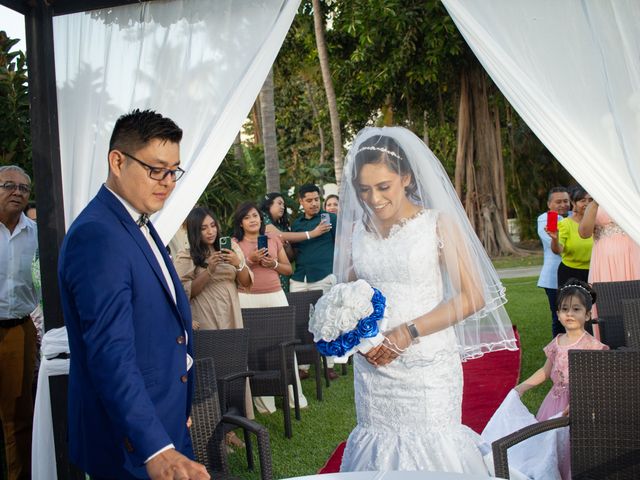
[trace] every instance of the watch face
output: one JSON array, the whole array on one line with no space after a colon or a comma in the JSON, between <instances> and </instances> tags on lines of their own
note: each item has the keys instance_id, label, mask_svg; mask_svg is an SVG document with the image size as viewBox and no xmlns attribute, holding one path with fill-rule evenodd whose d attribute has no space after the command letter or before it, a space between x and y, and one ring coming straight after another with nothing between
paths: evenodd
<instances>
[{"instance_id":1,"label":"watch face","mask_svg":"<svg viewBox=\"0 0 640 480\"><path fill-rule=\"evenodd\" d=\"M411 323L409 324L408 325L408 329L411 336L414 340L418 338L420 336L418 331L417 330L416 326L412 323Z\"/></svg>"}]
</instances>

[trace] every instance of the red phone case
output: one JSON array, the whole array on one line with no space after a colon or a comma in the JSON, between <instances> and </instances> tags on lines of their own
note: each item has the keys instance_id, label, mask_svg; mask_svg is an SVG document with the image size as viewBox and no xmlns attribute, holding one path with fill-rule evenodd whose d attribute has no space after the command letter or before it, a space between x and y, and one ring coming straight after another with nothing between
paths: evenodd
<instances>
[{"instance_id":1,"label":"red phone case","mask_svg":"<svg viewBox=\"0 0 640 480\"><path fill-rule=\"evenodd\" d=\"M557 226L558 220L558 213L555 211L548 211L547 216L547 223L546 225L547 231L552 232L557 232L558 228Z\"/></svg>"}]
</instances>

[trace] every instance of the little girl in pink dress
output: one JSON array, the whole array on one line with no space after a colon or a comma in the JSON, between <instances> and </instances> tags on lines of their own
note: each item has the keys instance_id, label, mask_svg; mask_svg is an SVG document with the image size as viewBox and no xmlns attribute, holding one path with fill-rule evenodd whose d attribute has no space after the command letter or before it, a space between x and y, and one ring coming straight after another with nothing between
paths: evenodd
<instances>
[{"instance_id":1,"label":"little girl in pink dress","mask_svg":"<svg viewBox=\"0 0 640 480\"><path fill-rule=\"evenodd\" d=\"M591 316L591 312L596 295L588 284L575 279L570 279L558 292L557 302L559 320L566 329L566 333L557 335L544 349L547 359L543 367L515 388L519 395L530 389L539 385L549 378L553 381L553 386L542 403L536 416L538 421L543 421L560 414L568 414L569 393L568 351L573 349L586 350L605 350L610 348L603 344L584 330L585 323ZM567 480L571 478L569 447L567 442L558 446L559 454L559 470L562 478Z\"/></svg>"}]
</instances>

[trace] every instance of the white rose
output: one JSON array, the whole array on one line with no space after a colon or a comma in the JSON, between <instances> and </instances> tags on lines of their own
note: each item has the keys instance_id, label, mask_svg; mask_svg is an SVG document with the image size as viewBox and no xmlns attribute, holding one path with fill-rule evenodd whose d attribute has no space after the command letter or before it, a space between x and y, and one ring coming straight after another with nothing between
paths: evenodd
<instances>
[{"instance_id":1,"label":"white rose","mask_svg":"<svg viewBox=\"0 0 640 480\"><path fill-rule=\"evenodd\" d=\"M323 324L320 330L320 336L322 340L329 341L335 340L340 334L340 330L336 324L332 322L328 322ZM320 338L316 339L314 336L314 341L318 341Z\"/></svg>"},{"instance_id":2,"label":"white rose","mask_svg":"<svg viewBox=\"0 0 640 480\"><path fill-rule=\"evenodd\" d=\"M357 324L358 319L357 315L352 309L345 307L339 309L337 320L337 325L340 331L344 332L349 331L354 329Z\"/></svg>"}]
</instances>

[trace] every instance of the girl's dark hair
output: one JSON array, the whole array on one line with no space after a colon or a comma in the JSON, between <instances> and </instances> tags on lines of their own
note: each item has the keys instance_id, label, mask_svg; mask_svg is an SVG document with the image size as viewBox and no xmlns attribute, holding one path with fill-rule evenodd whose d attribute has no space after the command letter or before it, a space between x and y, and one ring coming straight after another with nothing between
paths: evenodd
<instances>
[{"instance_id":1,"label":"girl's dark hair","mask_svg":"<svg viewBox=\"0 0 640 480\"><path fill-rule=\"evenodd\" d=\"M580 298L585 307L587 312L591 311L593 305L596 301L596 293L589 284L575 278L570 278L558 291L556 308L559 310L562 304L567 298L574 297Z\"/></svg>"},{"instance_id":2,"label":"girl's dark hair","mask_svg":"<svg viewBox=\"0 0 640 480\"><path fill-rule=\"evenodd\" d=\"M417 191L417 186L415 178L404 151L393 138L380 135L370 137L359 145L359 149L355 156L355 167L353 173L352 182L357 192L360 172L363 166L367 164L375 164L384 163L391 171L402 176L410 175L410 184L404 189L407 197L420 201Z\"/></svg>"},{"instance_id":3,"label":"girl's dark hair","mask_svg":"<svg viewBox=\"0 0 640 480\"><path fill-rule=\"evenodd\" d=\"M579 185L576 185L571 188L570 193L570 197L572 202L575 203L578 201L583 199L588 193L584 188Z\"/></svg>"},{"instance_id":4,"label":"girl's dark hair","mask_svg":"<svg viewBox=\"0 0 640 480\"><path fill-rule=\"evenodd\" d=\"M285 197L279 192L272 192L266 194L261 202L260 206L260 210L264 219L264 217L268 217L271 221L272 224L276 226L279 230L284 231L289 231L289 222L287 210L285 202L285 208L282 217L277 221L274 220L270 213L270 209L274 202L277 198L281 198L285 201Z\"/></svg>"},{"instance_id":5,"label":"girl's dark hair","mask_svg":"<svg viewBox=\"0 0 640 480\"><path fill-rule=\"evenodd\" d=\"M217 228L217 235L216 240L213 245L214 250L219 251L219 245L218 240L221 233L220 225L216 217L211 210L205 207L195 207L188 215L186 219L186 227L188 240L190 248L190 255L195 265L199 267L206 268L207 264L206 260L210 254L210 247L202 240L202 224L205 218L209 216L213 219Z\"/></svg>"},{"instance_id":6,"label":"girl's dark hair","mask_svg":"<svg viewBox=\"0 0 640 480\"><path fill-rule=\"evenodd\" d=\"M251 202L244 202L239 205L234 213L233 218L233 234L235 238L239 241L243 240L244 235L244 231L242 227L242 221L247 214L253 209L257 211L260 217L261 223L259 234L264 234L265 230L265 226L264 219L262 213L255 203Z\"/></svg>"}]
</instances>

